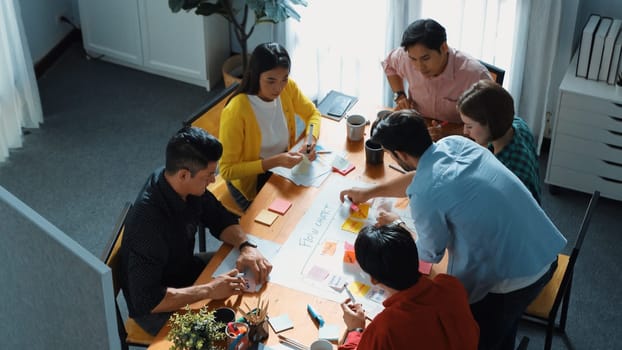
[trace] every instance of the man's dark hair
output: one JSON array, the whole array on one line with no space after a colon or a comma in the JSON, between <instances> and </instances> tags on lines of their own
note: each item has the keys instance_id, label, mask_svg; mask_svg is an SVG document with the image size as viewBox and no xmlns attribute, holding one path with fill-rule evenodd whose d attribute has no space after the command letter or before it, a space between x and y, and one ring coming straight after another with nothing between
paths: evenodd
<instances>
[{"instance_id":1,"label":"man's dark hair","mask_svg":"<svg viewBox=\"0 0 622 350\"><path fill-rule=\"evenodd\" d=\"M488 125L492 140L498 139L504 135L511 128L515 112L513 98L502 86L490 80L482 80L473 84L469 89L462 93L457 102L457 108L460 113L477 122L484 126Z\"/></svg>"},{"instance_id":2,"label":"man's dark hair","mask_svg":"<svg viewBox=\"0 0 622 350\"><path fill-rule=\"evenodd\" d=\"M355 253L357 261L362 269L377 281L391 288L398 290L405 290L416 284L420 276L418 269L419 261L416 244L410 232L399 226L370 226L362 228L355 241Z\"/></svg>"},{"instance_id":3,"label":"man's dark hair","mask_svg":"<svg viewBox=\"0 0 622 350\"><path fill-rule=\"evenodd\" d=\"M432 144L432 140L423 117L416 110L400 110L391 113L386 116L376 124L372 138L372 142L379 144L386 150L393 152L398 151L404 152L414 157L419 158L428 148Z\"/></svg>"},{"instance_id":4,"label":"man's dark hair","mask_svg":"<svg viewBox=\"0 0 622 350\"><path fill-rule=\"evenodd\" d=\"M277 43L264 43L257 46L254 50L251 56L242 81L235 94L236 95L242 93L252 95L256 95L259 93L260 83L260 74L278 67L287 69L289 72L291 68L291 61L288 53L284 47Z\"/></svg>"},{"instance_id":5,"label":"man's dark hair","mask_svg":"<svg viewBox=\"0 0 622 350\"><path fill-rule=\"evenodd\" d=\"M217 162L222 155L222 145L215 137L203 129L196 127L187 126L181 129L169 140L166 150L166 172L171 174L183 169L189 170L193 177L197 172L206 168L209 162Z\"/></svg>"},{"instance_id":6,"label":"man's dark hair","mask_svg":"<svg viewBox=\"0 0 622 350\"><path fill-rule=\"evenodd\" d=\"M445 28L437 22L431 19L419 19L409 25L403 33L402 40L400 45L406 50L410 47L418 44L422 44L428 48L440 52L441 45L447 40Z\"/></svg>"}]
</instances>

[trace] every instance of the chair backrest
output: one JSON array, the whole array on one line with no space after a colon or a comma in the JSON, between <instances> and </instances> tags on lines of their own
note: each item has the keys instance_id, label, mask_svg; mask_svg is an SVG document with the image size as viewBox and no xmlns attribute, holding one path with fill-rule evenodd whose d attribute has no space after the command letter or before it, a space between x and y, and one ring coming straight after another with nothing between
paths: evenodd
<instances>
[{"instance_id":1,"label":"chair backrest","mask_svg":"<svg viewBox=\"0 0 622 350\"><path fill-rule=\"evenodd\" d=\"M581 248L595 208L600 197L600 191L595 191L592 195L590 201L583 218L576 241L569 259L568 265L561 281L559 289L552 307L552 314L555 315L562 301L562 300L568 289L572 280L574 266L578 257L579 252Z\"/></svg>"},{"instance_id":2,"label":"chair backrest","mask_svg":"<svg viewBox=\"0 0 622 350\"><path fill-rule=\"evenodd\" d=\"M237 88L240 85L236 82L223 90L211 100L199 108L189 119L184 122L184 126L190 126L188 125L199 127L207 131L218 139L219 135L220 119L222 110L223 110L227 101Z\"/></svg>"},{"instance_id":3,"label":"chair backrest","mask_svg":"<svg viewBox=\"0 0 622 350\"><path fill-rule=\"evenodd\" d=\"M500 85L504 84L503 83L505 72L505 70L491 64L485 62L481 60L479 60L480 63L485 66L490 73L494 81Z\"/></svg>"},{"instance_id":4,"label":"chair backrest","mask_svg":"<svg viewBox=\"0 0 622 350\"><path fill-rule=\"evenodd\" d=\"M111 269L115 296L119 293L121 287L120 284L120 258L119 253L121 246L125 221L128 213L132 206L132 203L126 202L121 213L116 222L109 240L104 250L102 257L102 261Z\"/></svg>"},{"instance_id":5,"label":"chair backrest","mask_svg":"<svg viewBox=\"0 0 622 350\"><path fill-rule=\"evenodd\" d=\"M516 350L525 350L529 347L528 346L530 340L527 336L523 336Z\"/></svg>"}]
</instances>

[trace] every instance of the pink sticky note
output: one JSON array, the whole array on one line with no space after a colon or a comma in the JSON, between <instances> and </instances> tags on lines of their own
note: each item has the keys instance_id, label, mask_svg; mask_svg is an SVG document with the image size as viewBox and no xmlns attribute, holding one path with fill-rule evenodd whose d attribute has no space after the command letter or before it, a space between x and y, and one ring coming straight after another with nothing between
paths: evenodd
<instances>
[{"instance_id":1,"label":"pink sticky note","mask_svg":"<svg viewBox=\"0 0 622 350\"><path fill-rule=\"evenodd\" d=\"M429 275L431 271L432 267L433 264L422 260L419 260L419 272L425 275Z\"/></svg>"},{"instance_id":2,"label":"pink sticky note","mask_svg":"<svg viewBox=\"0 0 622 350\"><path fill-rule=\"evenodd\" d=\"M317 266L314 266L308 271L307 276L310 278L317 281L322 281L328 277L329 273L330 272L325 269Z\"/></svg>"},{"instance_id":3,"label":"pink sticky note","mask_svg":"<svg viewBox=\"0 0 622 350\"><path fill-rule=\"evenodd\" d=\"M284 215L290 207L291 207L292 203L286 200L280 198L276 198L271 204L268 209L273 212L275 212L279 214Z\"/></svg>"},{"instance_id":4,"label":"pink sticky note","mask_svg":"<svg viewBox=\"0 0 622 350\"><path fill-rule=\"evenodd\" d=\"M354 245L346 241L344 241L344 250L347 251L354 251Z\"/></svg>"}]
</instances>

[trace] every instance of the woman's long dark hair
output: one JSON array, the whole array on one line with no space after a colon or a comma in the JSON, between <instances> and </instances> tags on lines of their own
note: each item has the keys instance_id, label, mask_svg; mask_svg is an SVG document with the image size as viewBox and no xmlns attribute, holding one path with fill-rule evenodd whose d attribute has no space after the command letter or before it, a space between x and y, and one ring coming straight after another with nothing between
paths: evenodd
<instances>
[{"instance_id":1,"label":"woman's long dark hair","mask_svg":"<svg viewBox=\"0 0 622 350\"><path fill-rule=\"evenodd\" d=\"M238 88L231 98L232 98L241 93L252 95L258 95L260 85L259 80L260 74L278 67L284 68L290 71L291 63L289 55L284 47L277 43L272 42L258 45L254 50L249 61L249 64L242 80Z\"/></svg>"}]
</instances>

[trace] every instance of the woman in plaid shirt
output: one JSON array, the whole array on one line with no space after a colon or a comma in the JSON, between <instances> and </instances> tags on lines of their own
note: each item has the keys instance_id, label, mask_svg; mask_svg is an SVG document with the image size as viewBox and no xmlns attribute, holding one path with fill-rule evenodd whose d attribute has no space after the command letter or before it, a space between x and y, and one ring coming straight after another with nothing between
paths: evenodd
<instances>
[{"instance_id":1,"label":"woman in plaid shirt","mask_svg":"<svg viewBox=\"0 0 622 350\"><path fill-rule=\"evenodd\" d=\"M460 96L457 103L457 108L464 125L464 134L494 153L497 158L524 183L539 204L541 200L541 196L538 160L534 144L534 137L523 119L514 116L514 102L512 96L504 88L493 81L487 80L481 80L473 85Z\"/></svg>"}]
</instances>

